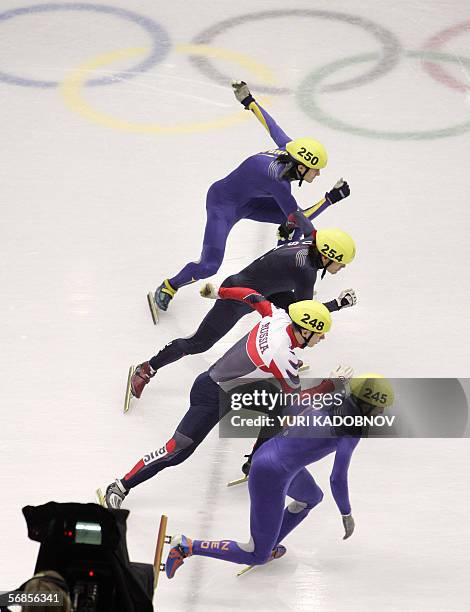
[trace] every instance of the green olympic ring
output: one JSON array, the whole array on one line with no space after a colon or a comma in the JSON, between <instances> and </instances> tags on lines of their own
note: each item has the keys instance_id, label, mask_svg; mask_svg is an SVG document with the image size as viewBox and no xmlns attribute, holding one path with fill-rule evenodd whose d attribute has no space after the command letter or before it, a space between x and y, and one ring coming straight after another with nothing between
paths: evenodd
<instances>
[{"instance_id":1,"label":"green olympic ring","mask_svg":"<svg viewBox=\"0 0 470 612\"><path fill-rule=\"evenodd\" d=\"M308 116L325 124L330 128L370 138L394 140L421 140L442 138L460 134L470 130L470 120L447 128L433 130L411 131L386 131L357 127L327 114L316 102L313 98L313 94L317 93L321 82L327 77L339 70L352 64L357 64L369 61L377 60L378 55L369 53L350 57L330 63L308 75L301 83L296 94L299 106ZM420 51L409 51L404 53L406 57L434 60L455 63L461 62L470 70L470 59L456 56L447 53L422 50Z\"/></svg>"}]
</instances>

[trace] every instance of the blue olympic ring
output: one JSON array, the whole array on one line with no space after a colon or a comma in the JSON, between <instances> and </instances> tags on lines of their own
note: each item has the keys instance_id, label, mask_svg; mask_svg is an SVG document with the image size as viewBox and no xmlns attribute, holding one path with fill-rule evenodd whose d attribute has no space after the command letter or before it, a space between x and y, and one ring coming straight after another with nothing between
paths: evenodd
<instances>
[{"instance_id":1,"label":"blue olympic ring","mask_svg":"<svg viewBox=\"0 0 470 612\"><path fill-rule=\"evenodd\" d=\"M89 80L86 85L105 85L133 78L138 74L150 69L156 64L164 59L170 48L171 43L168 33L161 25L149 18L121 8L96 4L75 3L69 4L52 3L18 8L0 13L0 23L18 16L59 11L88 11L116 16L138 24L150 35L153 41L152 51L148 57L130 70L117 73L109 77ZM59 86L59 82L30 79L23 78L0 71L0 81L21 86L47 88Z\"/></svg>"}]
</instances>

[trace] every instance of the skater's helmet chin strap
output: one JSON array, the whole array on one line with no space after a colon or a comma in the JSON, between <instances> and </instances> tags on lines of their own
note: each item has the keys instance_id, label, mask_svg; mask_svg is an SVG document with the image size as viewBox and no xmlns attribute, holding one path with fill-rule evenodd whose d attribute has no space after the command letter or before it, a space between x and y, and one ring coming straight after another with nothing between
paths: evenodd
<instances>
[{"instance_id":1,"label":"skater's helmet chin strap","mask_svg":"<svg viewBox=\"0 0 470 612\"><path fill-rule=\"evenodd\" d=\"M325 276L328 268L333 262L334 264L333 260L328 260L328 263L323 267L322 276L321 274L321 279L322 281Z\"/></svg>"},{"instance_id":2,"label":"skater's helmet chin strap","mask_svg":"<svg viewBox=\"0 0 470 612\"><path fill-rule=\"evenodd\" d=\"M304 166L305 170L303 174L301 174L299 169L299 165L297 165L295 169L296 169L296 171L297 177L299 181L298 185L300 188L302 184L305 176L306 174L309 170L310 169Z\"/></svg>"},{"instance_id":3,"label":"skater's helmet chin strap","mask_svg":"<svg viewBox=\"0 0 470 612\"><path fill-rule=\"evenodd\" d=\"M300 326L296 323L292 321L292 328L301 336L302 342L302 343L298 341L299 345L298 349L299 348L302 349L306 348L312 337L315 333L315 331L311 331L305 328ZM302 333L302 331L306 331L310 333L309 334L306 338Z\"/></svg>"}]
</instances>

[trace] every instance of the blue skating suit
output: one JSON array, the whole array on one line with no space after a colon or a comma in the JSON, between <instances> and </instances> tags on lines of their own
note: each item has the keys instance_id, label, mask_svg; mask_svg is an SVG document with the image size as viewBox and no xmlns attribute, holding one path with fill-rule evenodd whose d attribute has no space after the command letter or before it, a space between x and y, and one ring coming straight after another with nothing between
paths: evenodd
<instances>
[{"instance_id":1,"label":"blue skating suit","mask_svg":"<svg viewBox=\"0 0 470 612\"><path fill-rule=\"evenodd\" d=\"M278 148L250 156L237 168L226 177L212 184L207 194L206 205L207 218L201 255L198 262L190 262L175 276L169 279L171 286L176 289L199 279L208 278L217 272L223 260L227 237L233 226L241 219L247 219L280 225L288 219L305 236L310 235L314 228L310 220L318 215L331 203L324 199L306 211L300 210L296 201L291 192L291 180L282 176L287 166L278 160L279 156L285 152L285 144L292 140L276 123L270 115L256 102L252 102L249 107L266 128L276 144Z\"/></svg>"}]
</instances>

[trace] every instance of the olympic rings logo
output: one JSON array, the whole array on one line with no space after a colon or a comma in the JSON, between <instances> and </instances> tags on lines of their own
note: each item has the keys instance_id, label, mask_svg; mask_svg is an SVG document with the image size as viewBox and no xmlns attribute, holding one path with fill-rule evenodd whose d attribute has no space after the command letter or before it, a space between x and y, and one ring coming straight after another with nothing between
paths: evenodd
<instances>
[{"instance_id":1,"label":"olympic rings logo","mask_svg":"<svg viewBox=\"0 0 470 612\"><path fill-rule=\"evenodd\" d=\"M292 94L305 114L333 129L371 138L395 140L415 140L440 138L460 134L470 129L470 121L464 121L446 128L418 131L389 131L358 127L331 116L319 106L318 97L323 92L345 91L369 83L393 70L402 58L420 60L424 71L435 80L458 92L470 92L470 58L461 57L442 51L441 47L453 37L470 30L470 21L464 22L435 34L425 42L422 49L417 51L403 51L400 42L392 32L371 20L347 13L299 8L253 12L226 19L212 25L194 37L191 44L173 46L177 53L187 55L192 66L217 85L228 86L230 75L223 73L212 63L214 59L238 64L251 74L250 85L255 93L264 93L277 96ZM44 14L60 11L102 14L138 25L152 41L151 47L135 47L104 53L85 62L73 71L61 82L27 78L0 70L0 82L25 87L51 88L58 87L68 107L90 121L118 130L137 133L188 133L223 128L247 119L247 113L240 111L223 118L197 123L179 123L171 125L156 123L132 123L96 110L84 99L82 88L109 85L134 78L153 68L167 57L172 47L169 35L163 26L152 19L129 10L106 5L82 3L47 3L17 8L0 13L0 24L25 15ZM268 20L299 18L342 23L363 31L380 44L381 53L367 53L338 60L316 68L302 80L296 90L277 86L274 74L268 67L244 54L215 46L215 39L236 28L248 24L258 24ZM355 64L365 65L366 69L360 75L323 86L326 77ZM133 69L95 78L94 74L122 59L131 59L136 61ZM442 64L456 64L465 76L465 82L454 77L442 68Z\"/></svg>"}]
</instances>

